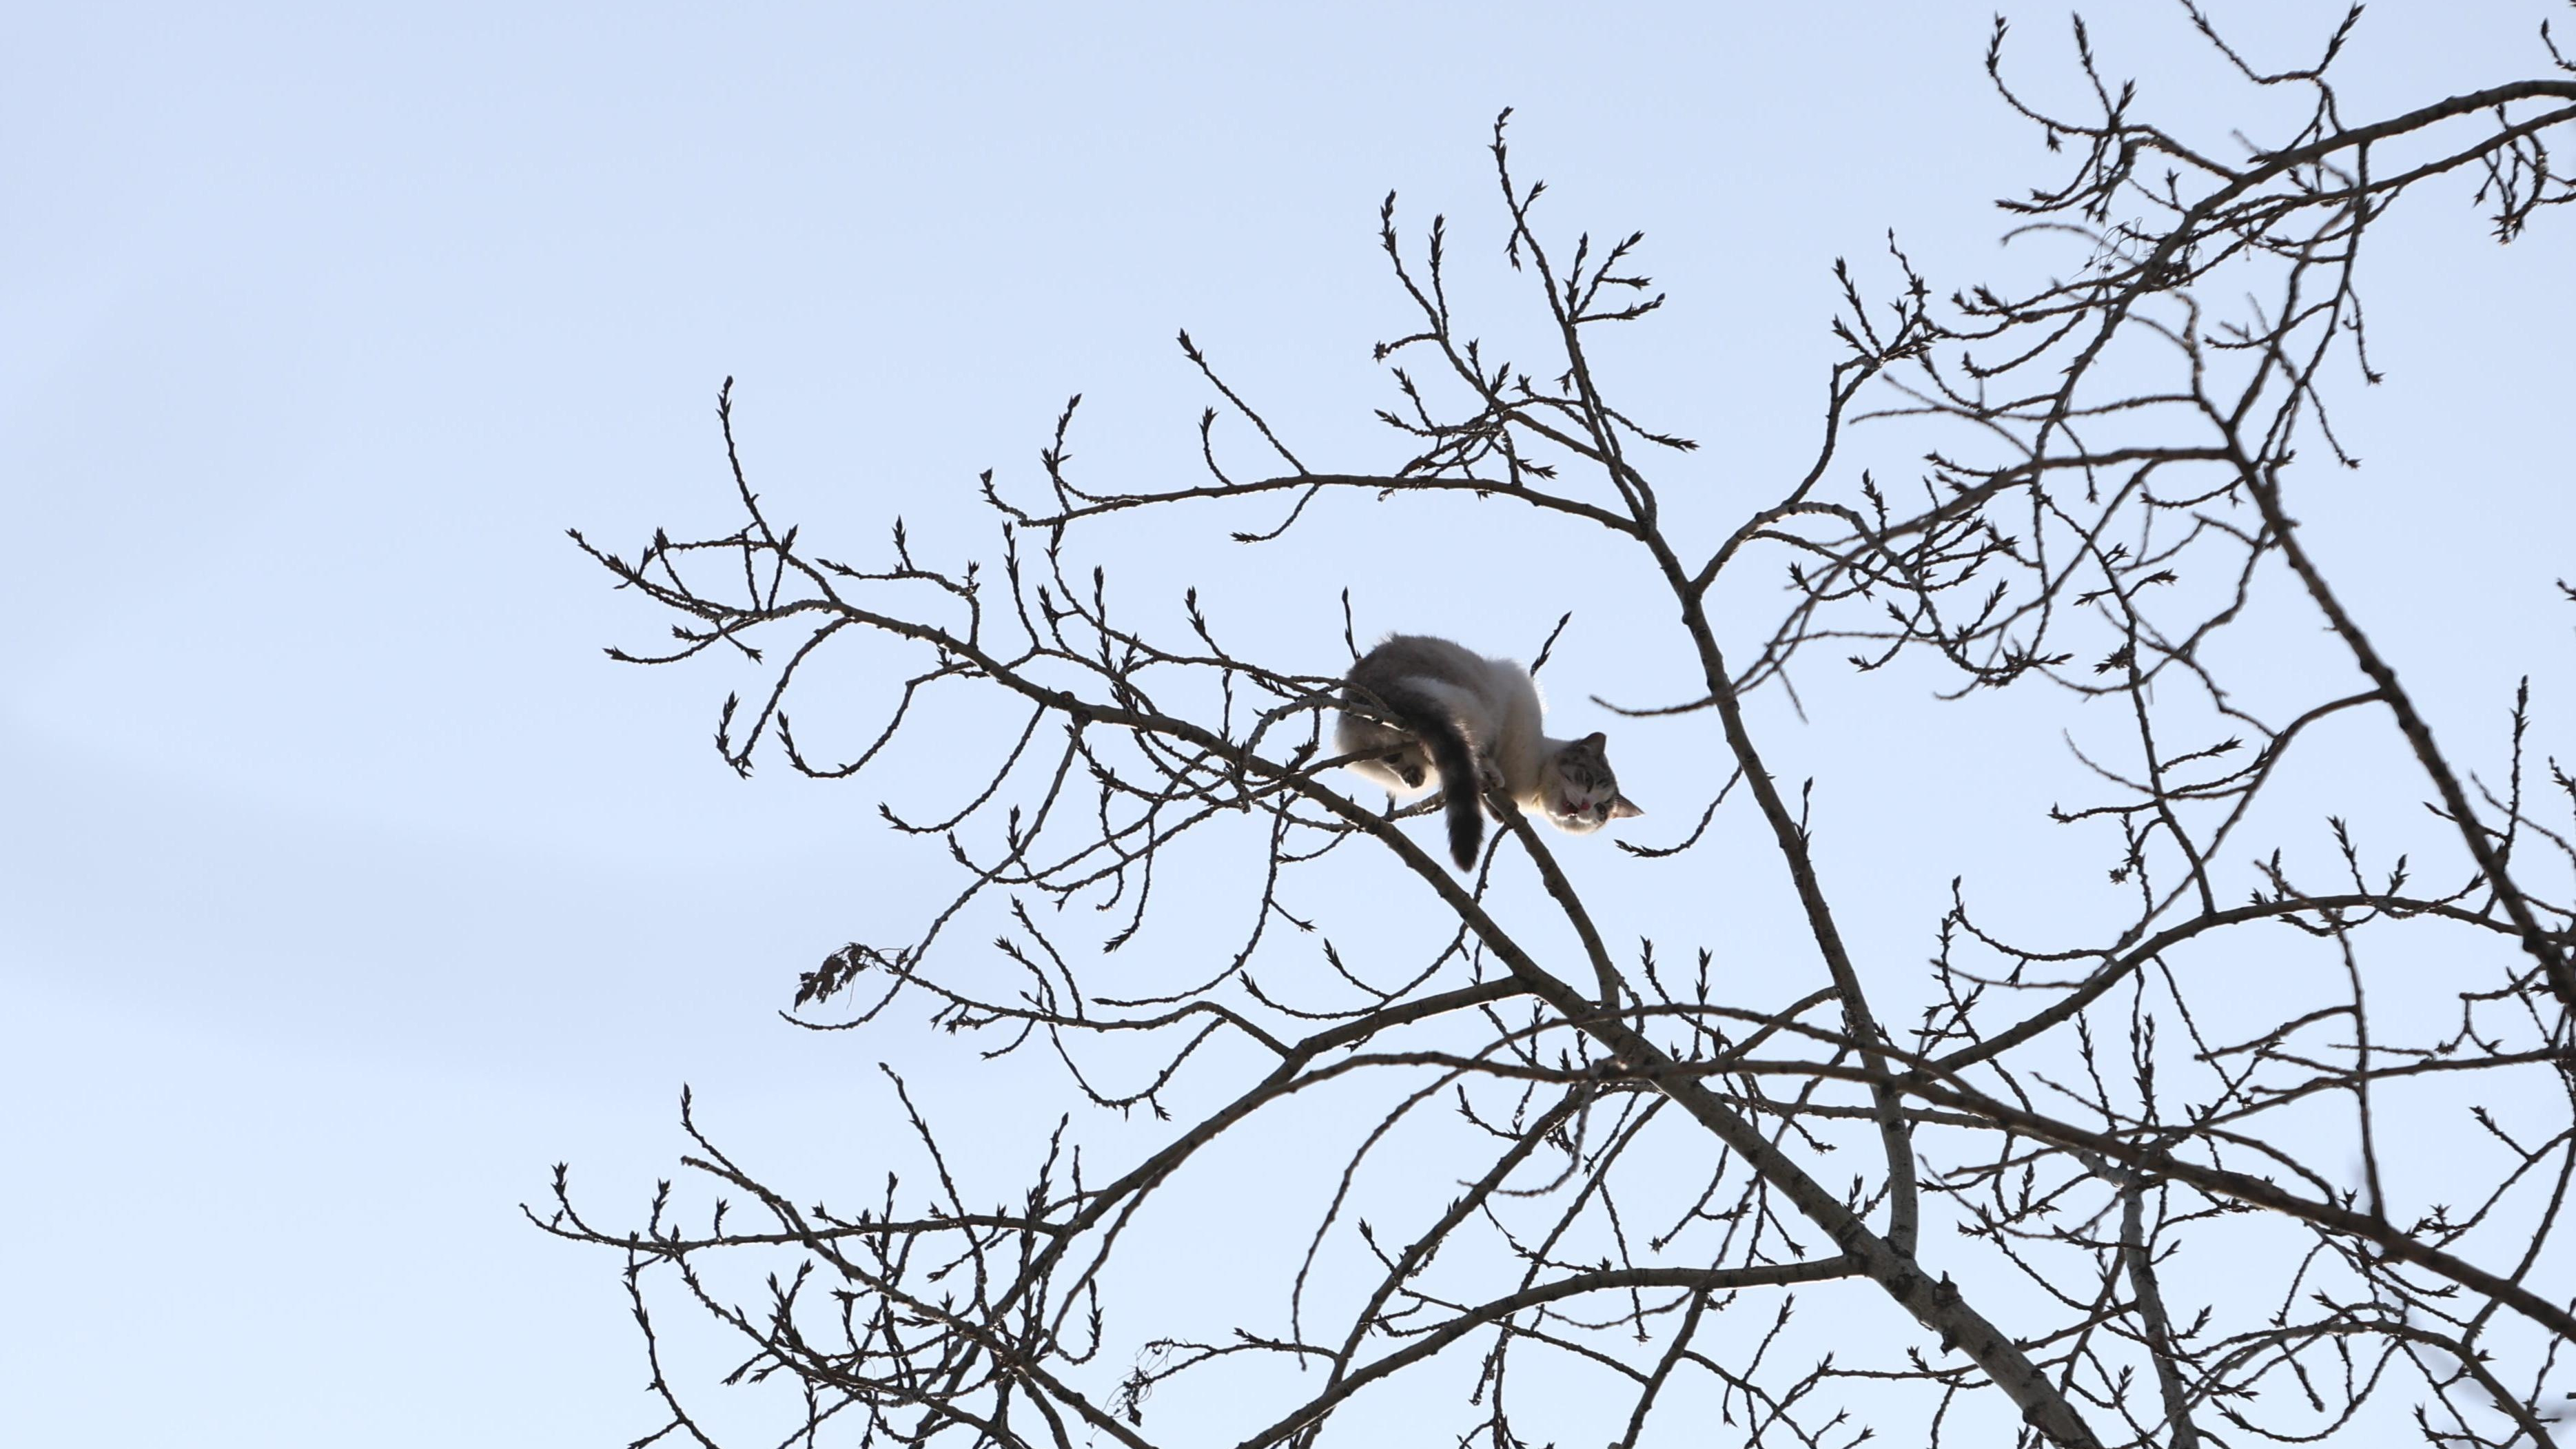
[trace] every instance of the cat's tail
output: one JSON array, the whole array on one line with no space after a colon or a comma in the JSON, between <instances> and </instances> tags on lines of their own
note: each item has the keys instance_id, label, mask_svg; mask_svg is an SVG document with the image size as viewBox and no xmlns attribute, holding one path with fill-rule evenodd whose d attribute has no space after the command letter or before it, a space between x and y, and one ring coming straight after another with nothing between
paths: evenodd
<instances>
[{"instance_id":1,"label":"cat's tail","mask_svg":"<svg viewBox=\"0 0 2576 1449\"><path fill-rule=\"evenodd\" d=\"M1463 733L1455 729L1454 722L1437 739L1426 741L1441 770L1447 823L1452 857L1461 871L1473 871L1481 847L1485 816L1479 793L1479 773Z\"/></svg>"},{"instance_id":2,"label":"cat's tail","mask_svg":"<svg viewBox=\"0 0 2576 1449\"><path fill-rule=\"evenodd\" d=\"M1360 681L1423 744L1437 770L1441 782L1452 857L1461 871L1472 871L1483 841L1484 815L1480 798L1480 776L1472 745L1449 704L1403 677Z\"/></svg>"}]
</instances>

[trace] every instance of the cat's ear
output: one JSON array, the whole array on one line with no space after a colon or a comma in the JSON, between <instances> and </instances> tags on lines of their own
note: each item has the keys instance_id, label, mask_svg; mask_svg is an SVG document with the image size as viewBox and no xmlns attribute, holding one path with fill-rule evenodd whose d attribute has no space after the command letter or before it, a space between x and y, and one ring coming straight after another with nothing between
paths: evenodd
<instances>
[{"instance_id":1,"label":"cat's ear","mask_svg":"<svg viewBox=\"0 0 2576 1449\"><path fill-rule=\"evenodd\" d=\"M1609 811L1608 819L1620 819L1638 817L1646 813L1622 794L1614 798Z\"/></svg>"},{"instance_id":2,"label":"cat's ear","mask_svg":"<svg viewBox=\"0 0 2576 1449\"><path fill-rule=\"evenodd\" d=\"M1606 734L1597 731L1582 738L1578 743L1596 750L1606 751Z\"/></svg>"}]
</instances>

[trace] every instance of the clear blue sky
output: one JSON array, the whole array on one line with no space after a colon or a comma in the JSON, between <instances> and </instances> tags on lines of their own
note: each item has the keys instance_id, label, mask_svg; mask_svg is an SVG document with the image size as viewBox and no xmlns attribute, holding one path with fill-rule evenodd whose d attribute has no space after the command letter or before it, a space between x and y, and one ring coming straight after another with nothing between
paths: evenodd
<instances>
[{"instance_id":1,"label":"clear blue sky","mask_svg":"<svg viewBox=\"0 0 2576 1449\"><path fill-rule=\"evenodd\" d=\"M1178 477L1202 395L1169 341L1185 325L1337 465L1388 461L1365 416L1385 392L1366 347L1401 321L1373 242L1383 192L1494 244L1483 138L1508 103L1527 172L1551 179L1560 227L1649 231L1648 265L1677 300L1627 364L1655 417L1706 442L1710 476L1771 477L1808 451L1835 255L1874 256L1891 225L1949 281L2002 265L1990 199L2050 174L1979 75L1988 5L1602 6L1441 6L1150 7L30 6L0 53L0 596L12 621L0 688L0 1076L10 1130L0 1207L0 1440L29 1445L617 1444L655 1423L611 1265L544 1240L515 1216L565 1156L609 1205L633 1204L673 1157L679 1083L753 1147L881 1104L869 1064L895 1047L800 1034L776 1021L796 971L865 927L890 877L866 797L724 771L704 742L728 676L616 669L597 646L659 631L562 540L567 524L625 546L657 524L725 526L713 390L735 374L750 457L770 498L864 554L898 511L954 552L981 537L961 486L986 466L1023 478L1064 395L1086 392L1085 466ZM2356 425L2373 469L2313 525L2358 582L2365 617L2434 682L2447 721L2488 729L2525 660L2566 672L2567 619L2545 612L2570 532L2567 345L2576 238L2561 215L2499 252L2456 196L2390 236L2375 317L2391 382ZM2353 54L2353 114L2538 72L2537 5L2485 1L2373 11ZM1510 601L1414 593L1411 537L1351 543L1378 626L1501 609L1522 651L1560 605L1516 583ZM2150 105L2183 111L2214 73L2163 8L2126 4L2101 32L2109 70L2146 76ZM2025 75L2066 81L2062 8L2013 12ZM2322 33L2335 7L2262 5L2256 46ZM961 1053L918 1052L917 1072L961 1097L978 1090ZM2436 649L2445 627L2480 618L2494 652ZM1596 688L1620 677L1612 629L1590 646ZM1930 920L1911 896L1883 928L1918 943ZM1318 656L1337 580L1310 575ZM2430 496L2444 507L2399 521L2391 499Z\"/></svg>"}]
</instances>

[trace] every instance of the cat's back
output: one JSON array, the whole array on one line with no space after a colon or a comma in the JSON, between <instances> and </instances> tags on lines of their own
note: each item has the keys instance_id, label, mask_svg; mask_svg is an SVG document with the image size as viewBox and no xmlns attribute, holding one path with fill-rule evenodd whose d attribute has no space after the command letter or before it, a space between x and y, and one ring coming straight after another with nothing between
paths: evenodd
<instances>
[{"instance_id":1,"label":"cat's back","mask_svg":"<svg viewBox=\"0 0 2576 1449\"><path fill-rule=\"evenodd\" d=\"M1430 680L1478 700L1498 717L1506 720L1521 713L1523 704L1536 705L1534 685L1527 672L1514 661L1488 658L1450 640L1435 636L1392 634L1356 663L1349 677L1364 687L1407 679Z\"/></svg>"},{"instance_id":2,"label":"cat's back","mask_svg":"<svg viewBox=\"0 0 2576 1449\"><path fill-rule=\"evenodd\" d=\"M1351 677L1400 678L1410 676L1429 677L1462 684L1480 680L1491 668L1491 662L1458 644L1436 636L1390 634L1355 665Z\"/></svg>"}]
</instances>

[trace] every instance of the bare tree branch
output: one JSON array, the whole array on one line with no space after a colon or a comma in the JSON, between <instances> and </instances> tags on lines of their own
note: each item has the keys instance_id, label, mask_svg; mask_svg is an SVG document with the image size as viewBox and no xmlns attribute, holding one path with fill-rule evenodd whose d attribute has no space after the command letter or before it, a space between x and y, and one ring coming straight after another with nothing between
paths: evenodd
<instances>
[{"instance_id":1,"label":"bare tree branch","mask_svg":"<svg viewBox=\"0 0 2576 1449\"><path fill-rule=\"evenodd\" d=\"M2576 1305L2560 1221L2576 1171L2576 779L2532 764L2527 682L2495 744L2434 735L2423 699L2366 631L2298 521L2333 502L2299 467L2351 459L2332 409L2351 379L2377 381L2362 309L2364 242L2388 211L2456 175L2506 242L2576 192L2550 147L2576 126L2576 78L2543 31L2545 74L2353 124L2333 80L2358 8L2299 66L2262 70L2192 5L2182 7L2247 92L2297 97L2288 125L2250 140L2226 108L2148 120L2075 24L2076 108L2042 108L2011 80L1999 21L1987 69L2068 169L2003 206L2043 264L2020 281L1938 288L1891 241L1886 297L1845 264L1809 461L1731 519L1676 521L1695 445L1626 407L1604 364L1618 333L1659 310L1637 233L1563 234L1494 122L1495 253L1519 275L1540 358L1497 357L1452 306L1450 223L1378 223L1403 314L1383 344L1394 455L1329 469L1185 333L1179 345L1213 396L1199 424L1207 481L1119 492L1073 474L1069 402L1031 480L979 480L998 537L986 558L927 563L899 523L873 569L817 554L751 485L726 384L717 405L738 524L722 535L580 549L675 623L672 646L610 654L651 665L730 657L759 681L718 713L721 757L845 783L937 758L944 798L883 812L890 849L926 842L953 883L802 974L789 1020L814 1031L939 1029L1048 1063L1014 1180L895 1078L863 1149L888 1177L875 1201L840 1211L778 1185L810 1166L733 1160L683 1106L688 1190L661 1183L635 1229L596 1222L559 1170L539 1227L617 1256L667 1440L720 1443L740 1402L774 1405L779 1443L1206 1443L1149 1413L1160 1386L1202 1382L1242 1449L1315 1445L1332 1426L1382 1425L1397 1384L1464 1385L1458 1443L1656 1442L1709 1435L1845 1449L1876 1432L2076 1446L2381 1440L2402 1420L2437 1445L2546 1444L2564 1404ZM1500 789L1483 801L1504 828L1465 878L1415 839L1428 806L1382 808L1324 743L1335 710L1401 724L1341 674L1360 649L1351 610L1301 658L1248 658L1212 598L1136 615L1092 550L1195 509L1253 511L1255 547L1363 500L1434 520L1478 498L1592 525L1672 607L1626 625L1687 666L1617 692L1714 763L1658 846L1551 845ZM1918 973L1853 944L1886 906L1819 844L1818 801L1780 779L1753 700L1819 666L1814 644L1866 675L1903 663L1947 697L2015 689L2011 727L2057 735L2076 797L2049 812L2047 852L2094 852L2112 903L2041 901L2015 879L1968 881L1942 854L1971 821L1883 822L1953 894ZM1137 1320L1177 1205L1225 1198L1220 1149L1248 1145L1316 1190L1303 1256L1267 1291L1210 1295L1230 1334ZM1802 929L1793 951L1715 982L1711 948L1674 948L1600 872L1627 871L1710 918L1692 871L1730 800L1766 858L1724 863L1730 890L1771 892ZM2383 724L2415 773L2348 779L2322 826L2279 783L2328 732ZM860 639L906 655L872 721L807 680ZM1246 1214L1205 1230L1247 1264L1268 1261ZM1372 929L1390 902L1439 928L1429 947ZM995 723L988 754L940 732L959 709ZM1863 452L1923 459L1915 478L1883 483ZM1560 619L1532 668L1586 646Z\"/></svg>"}]
</instances>

